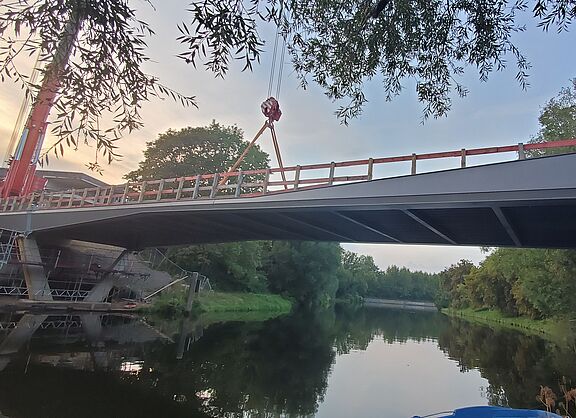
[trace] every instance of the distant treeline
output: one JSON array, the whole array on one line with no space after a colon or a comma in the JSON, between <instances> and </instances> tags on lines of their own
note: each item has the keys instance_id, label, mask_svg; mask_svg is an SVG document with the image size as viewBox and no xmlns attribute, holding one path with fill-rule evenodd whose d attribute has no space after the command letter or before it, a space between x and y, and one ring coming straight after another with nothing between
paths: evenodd
<instances>
[{"instance_id":1,"label":"distant treeline","mask_svg":"<svg viewBox=\"0 0 576 418\"><path fill-rule=\"evenodd\" d=\"M372 257L357 254L343 250L338 243L304 242L285 242L255 241L252 242L189 246L171 250L168 254L173 261L187 270L200 271L209 278L216 289L223 291L270 292L290 297L300 305L315 306L332 304L336 298L355 301L367 297L420 300L433 300L437 292L438 282L436 275L420 272L412 272L405 268L392 266L383 272L376 266Z\"/></svg>"},{"instance_id":2,"label":"distant treeline","mask_svg":"<svg viewBox=\"0 0 576 418\"><path fill-rule=\"evenodd\" d=\"M413 272L404 267L390 266L383 272L376 266L372 257L343 251L342 260L337 297L341 299L360 297L371 297L389 299L422 300L431 301L435 298L438 287L438 279L436 275L419 271Z\"/></svg>"}]
</instances>

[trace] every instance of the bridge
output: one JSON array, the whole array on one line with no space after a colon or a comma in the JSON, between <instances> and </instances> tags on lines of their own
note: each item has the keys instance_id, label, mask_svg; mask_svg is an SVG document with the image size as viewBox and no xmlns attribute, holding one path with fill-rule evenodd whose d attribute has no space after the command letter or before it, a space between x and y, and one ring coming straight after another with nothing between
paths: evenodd
<instances>
[{"instance_id":1,"label":"bridge","mask_svg":"<svg viewBox=\"0 0 576 418\"><path fill-rule=\"evenodd\" d=\"M373 159L293 167L209 174L62 191L35 193L22 197L9 197L0 201L0 229L8 232L8 239L1 240L0 264L7 265L13 246L18 248L18 259L25 279L26 293L30 299L50 301L71 290L77 300L100 302L106 299L114 284L112 277L121 261L132 264L130 252L152 247L254 240L299 240L370 243L555 248L576 248L576 153L525 159L525 152L548 148L576 146L576 139L552 143L517 145ZM85 242L118 247L113 259L94 268L94 262L86 262L92 288L80 295L81 288L75 283L58 291L50 286L48 272L57 268L60 252L51 268L41 253L61 242ZM417 173L417 161L439 158L458 158L460 168L424 173ZM470 156L515 152L518 160L468 167ZM375 173L387 163L410 163L410 174L376 179Z\"/></svg>"},{"instance_id":2,"label":"bridge","mask_svg":"<svg viewBox=\"0 0 576 418\"><path fill-rule=\"evenodd\" d=\"M345 242L571 248L576 247L576 154L524 159L524 150L575 145L576 139L561 143L532 144L458 151L284 168L292 176L286 181L272 181L270 177L280 169L202 175L63 192L33 194L24 198L9 198L0 202L0 228L20 232L41 242L70 239L113 245L133 250L149 247L251 240L304 240ZM416 173L416 160L451 157L461 158L461 168L421 174ZM513 151L520 153L520 160L466 168L466 156ZM395 161L412 161L411 175L373 180L374 166ZM353 166L366 170L362 175L337 176L335 170ZM327 170L326 175L313 177L302 175L315 170Z\"/></svg>"}]
</instances>

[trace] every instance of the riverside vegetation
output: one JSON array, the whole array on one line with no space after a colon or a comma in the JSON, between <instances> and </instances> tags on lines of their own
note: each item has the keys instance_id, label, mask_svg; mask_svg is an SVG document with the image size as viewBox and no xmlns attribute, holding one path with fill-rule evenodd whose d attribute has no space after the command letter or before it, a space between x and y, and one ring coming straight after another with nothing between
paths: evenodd
<instances>
[{"instance_id":1,"label":"riverside vegetation","mask_svg":"<svg viewBox=\"0 0 576 418\"><path fill-rule=\"evenodd\" d=\"M438 280L436 275L412 271L394 266L382 271L376 266L372 257L350 253L334 243L299 242L274 242L262 241L258 242L190 246L168 251L169 257L180 266L191 271L201 271L209 277L215 292L201 292L193 306L194 312L249 311L271 311L281 313L289 312L292 307L311 309L330 306L337 300L352 303L360 303L364 297L373 297L432 301L437 292ZM162 292L148 310L162 315L173 316L183 314L187 291L183 286Z\"/></svg>"}]
</instances>

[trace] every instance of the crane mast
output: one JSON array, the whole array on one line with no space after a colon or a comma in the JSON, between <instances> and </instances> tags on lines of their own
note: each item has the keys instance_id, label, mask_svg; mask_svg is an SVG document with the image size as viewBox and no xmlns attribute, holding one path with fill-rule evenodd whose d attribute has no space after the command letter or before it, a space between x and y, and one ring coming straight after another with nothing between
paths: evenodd
<instances>
[{"instance_id":1,"label":"crane mast","mask_svg":"<svg viewBox=\"0 0 576 418\"><path fill-rule=\"evenodd\" d=\"M61 85L60 78L68 63L79 31L83 20L78 9L71 13L71 17L65 28L63 35L56 49L52 62L46 67L42 83L28 117L5 178L0 184L0 193L2 198L13 196L23 196L33 191L42 189L45 185L46 180L35 175L38 161L47 128L49 115Z\"/></svg>"}]
</instances>

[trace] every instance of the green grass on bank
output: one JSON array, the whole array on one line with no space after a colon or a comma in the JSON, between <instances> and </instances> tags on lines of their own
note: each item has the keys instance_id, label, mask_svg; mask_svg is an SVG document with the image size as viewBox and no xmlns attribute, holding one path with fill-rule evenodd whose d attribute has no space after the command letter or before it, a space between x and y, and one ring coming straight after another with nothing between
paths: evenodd
<instances>
[{"instance_id":1,"label":"green grass on bank","mask_svg":"<svg viewBox=\"0 0 576 418\"><path fill-rule=\"evenodd\" d=\"M263 312L288 313L292 307L292 302L278 295L268 294L240 293L206 292L199 294L193 305L193 313L197 314L202 313L237 312ZM165 292L152 300L151 305L142 309L146 312L153 313L165 316L178 316L184 314L186 299L186 293L182 289L173 291Z\"/></svg>"},{"instance_id":2,"label":"green grass on bank","mask_svg":"<svg viewBox=\"0 0 576 418\"><path fill-rule=\"evenodd\" d=\"M199 295L196 303L201 312L241 312L258 311L289 312L292 307L292 302L279 295L269 294L239 293L206 292Z\"/></svg>"},{"instance_id":3,"label":"green grass on bank","mask_svg":"<svg viewBox=\"0 0 576 418\"><path fill-rule=\"evenodd\" d=\"M469 321L493 327L499 327L518 330L527 334L537 335L555 342L564 344L574 339L574 333L568 320L564 319L552 319L536 320L525 317L510 317L503 315L500 311L487 309L475 309L469 308L463 309L443 308L442 312L450 316L462 318Z\"/></svg>"}]
</instances>

